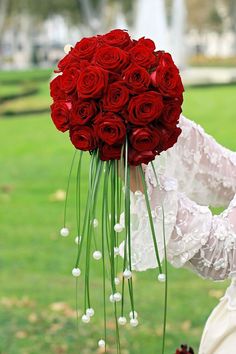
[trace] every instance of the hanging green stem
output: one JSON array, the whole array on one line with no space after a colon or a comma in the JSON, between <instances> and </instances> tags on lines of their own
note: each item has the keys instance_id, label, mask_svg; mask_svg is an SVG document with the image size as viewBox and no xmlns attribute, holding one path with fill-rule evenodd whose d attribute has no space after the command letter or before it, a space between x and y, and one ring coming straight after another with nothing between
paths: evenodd
<instances>
[{"instance_id":1,"label":"hanging green stem","mask_svg":"<svg viewBox=\"0 0 236 354\"><path fill-rule=\"evenodd\" d=\"M81 165L83 153L83 151L80 151L79 163L78 164L77 170L76 185L76 213L77 231L77 236L80 237L80 231L81 213L81 187L80 183L81 179ZM79 247L79 243L78 241L78 245Z\"/></svg>"},{"instance_id":2,"label":"hanging green stem","mask_svg":"<svg viewBox=\"0 0 236 354\"><path fill-rule=\"evenodd\" d=\"M162 341L163 339L162 346L162 354L164 354L165 348L166 327L167 316L167 312L168 292L168 272L167 253L166 243L165 224L165 213L163 203L161 204L162 214L162 223L163 233L164 251L164 255L165 273L166 279L165 286L165 290L164 307L164 311L163 330L163 336ZM158 186L160 187L160 182L153 164L153 162L151 162L152 169Z\"/></svg>"},{"instance_id":3,"label":"hanging green stem","mask_svg":"<svg viewBox=\"0 0 236 354\"><path fill-rule=\"evenodd\" d=\"M89 173L89 177L88 188L86 204L84 216L83 226L82 231L81 240L80 244L78 248L77 258L75 263L75 267L78 267L80 261L81 253L86 237L85 237L88 226L88 219L91 201L91 189L90 187L92 182L91 181L92 177L93 163L95 155L93 154L91 158Z\"/></svg>"},{"instance_id":4,"label":"hanging green stem","mask_svg":"<svg viewBox=\"0 0 236 354\"><path fill-rule=\"evenodd\" d=\"M126 138L125 151L125 231L126 235L125 240L125 259L123 271L124 271L127 266L127 247L128 249L128 253L129 269L132 273L132 260L131 243L131 239L130 218L130 168L128 164L128 138ZM133 283L132 278L128 280L128 285L131 304L132 311L134 314L134 302Z\"/></svg>"},{"instance_id":5,"label":"hanging green stem","mask_svg":"<svg viewBox=\"0 0 236 354\"><path fill-rule=\"evenodd\" d=\"M115 166L115 162L113 159L111 162L111 230L110 234L111 254L111 282L112 294L114 295L116 291L115 278L115 269L114 254L115 240L116 234L114 228L116 216L115 214L116 208L116 194L115 173L116 171ZM119 329L117 317L117 304L115 301L114 306L114 313L116 326L117 348L117 353L120 353L120 344Z\"/></svg>"},{"instance_id":6,"label":"hanging green stem","mask_svg":"<svg viewBox=\"0 0 236 354\"><path fill-rule=\"evenodd\" d=\"M89 218L88 233L87 238L86 259L86 267L85 276L86 280L87 296L88 306L90 309L90 289L89 285L90 269L90 262L91 248L91 244L93 232L93 228L94 212L96 208L99 185L101 177L102 167L102 162L97 155L95 159L99 159L98 163L96 165L96 172L94 180L94 182L92 185L91 204L90 202Z\"/></svg>"},{"instance_id":7,"label":"hanging green stem","mask_svg":"<svg viewBox=\"0 0 236 354\"><path fill-rule=\"evenodd\" d=\"M67 208L68 198L69 188L70 186L71 176L74 164L75 159L77 152L77 150L75 150L72 160L69 173L68 179L67 183L66 196L64 207L64 221L63 223L65 228L66 224Z\"/></svg>"},{"instance_id":8,"label":"hanging green stem","mask_svg":"<svg viewBox=\"0 0 236 354\"><path fill-rule=\"evenodd\" d=\"M106 321L107 323L106 316L106 274L105 253L105 244L107 229L107 188L109 172L109 167L107 161L105 164L105 172L103 190L102 212L102 253L103 273L103 300L104 320L104 331L105 349L105 353L107 352L106 348L107 338L107 328Z\"/></svg>"},{"instance_id":9,"label":"hanging green stem","mask_svg":"<svg viewBox=\"0 0 236 354\"><path fill-rule=\"evenodd\" d=\"M140 167L140 171L142 183L143 186L146 203L149 219L151 230L154 246L156 256L159 269L159 272L162 273L162 268L160 259L159 254L157 242L156 238L154 225L152 216L150 204L148 195L147 190L144 173L141 164Z\"/></svg>"}]
</instances>

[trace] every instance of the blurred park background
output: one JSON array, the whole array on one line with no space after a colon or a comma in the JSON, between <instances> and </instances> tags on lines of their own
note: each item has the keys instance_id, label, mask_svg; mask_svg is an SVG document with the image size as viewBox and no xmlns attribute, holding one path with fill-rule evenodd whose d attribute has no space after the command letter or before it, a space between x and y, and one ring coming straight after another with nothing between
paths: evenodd
<instances>
[{"instance_id":1,"label":"blurred park background","mask_svg":"<svg viewBox=\"0 0 236 354\"><path fill-rule=\"evenodd\" d=\"M98 353L96 344L102 333L102 319L101 296L98 290L101 279L99 268L95 268L93 303L98 315L89 326L79 324L79 337L76 328L74 279L70 276L76 255L76 246L74 242L74 184L72 183L69 201L68 223L72 231L69 239L63 239L58 236L63 220L63 207L68 171L74 148L68 142L68 136L55 131L50 119L49 82L57 61L63 54L63 46L68 43L73 44L85 36L115 28L128 29L133 36L149 36L155 40L158 48L169 50L173 55L181 70L185 86L184 114L199 123L222 144L235 151L236 147L235 101L236 89L236 0L230 0L93 0L0 0L0 139L1 143L0 208L0 354L7 354L76 354ZM182 343L187 343L197 350L204 324L210 312L226 289L228 282L215 283L201 279L184 269L176 270L170 267L169 304L167 331L167 354L174 354L176 348ZM122 329L123 354L152 354L160 352L162 317L162 287L155 281L155 272L136 274L135 280L137 308L140 314L140 327ZM114 323L109 321L109 341L114 343ZM83 171L85 181L88 171Z\"/></svg>"}]
</instances>

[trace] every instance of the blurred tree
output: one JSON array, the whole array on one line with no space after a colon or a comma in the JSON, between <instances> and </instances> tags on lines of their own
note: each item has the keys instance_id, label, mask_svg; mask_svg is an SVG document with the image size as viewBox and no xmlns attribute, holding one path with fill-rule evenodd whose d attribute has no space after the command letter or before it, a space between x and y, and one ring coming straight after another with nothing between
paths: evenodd
<instances>
[{"instance_id":1,"label":"blurred tree","mask_svg":"<svg viewBox=\"0 0 236 354\"><path fill-rule=\"evenodd\" d=\"M9 1L7 0L1 0L0 5L0 44L1 42L4 31L5 26L7 21L7 16L9 9Z\"/></svg>"},{"instance_id":2,"label":"blurred tree","mask_svg":"<svg viewBox=\"0 0 236 354\"><path fill-rule=\"evenodd\" d=\"M236 33L236 1L234 0L223 0L227 8L229 19L230 17L230 26L232 30Z\"/></svg>"},{"instance_id":3,"label":"blurred tree","mask_svg":"<svg viewBox=\"0 0 236 354\"><path fill-rule=\"evenodd\" d=\"M221 31L222 25L222 19L218 11L217 4L217 0L207 0L209 1L201 0L187 0L188 18L189 27L197 29L200 33L210 29L214 30Z\"/></svg>"}]
</instances>

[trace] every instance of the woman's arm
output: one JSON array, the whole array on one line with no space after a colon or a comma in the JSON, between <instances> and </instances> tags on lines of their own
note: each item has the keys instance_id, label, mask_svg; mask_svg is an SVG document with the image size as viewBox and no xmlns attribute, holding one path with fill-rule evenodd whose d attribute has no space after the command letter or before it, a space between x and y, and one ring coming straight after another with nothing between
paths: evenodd
<instances>
[{"instance_id":1,"label":"woman's arm","mask_svg":"<svg viewBox=\"0 0 236 354\"><path fill-rule=\"evenodd\" d=\"M184 194L178 192L177 181L163 175L159 175L160 185L156 183L154 174L149 170L146 174L146 180L156 234L157 241L160 253L160 258L163 259L164 250L163 231L163 222L162 205L164 208L164 213L165 235L167 247L167 254L169 262L175 267L185 267L190 268L205 278L210 278L216 280L222 280L230 276L231 272L236 272L236 195L227 209L220 215L214 216L207 206L202 206L191 200ZM133 268L139 271L157 267L157 265L146 206L143 194L136 194L131 193L131 197L132 248Z\"/></svg>"},{"instance_id":2,"label":"woman's arm","mask_svg":"<svg viewBox=\"0 0 236 354\"><path fill-rule=\"evenodd\" d=\"M171 176L177 179L179 184L179 190L185 193L191 199L203 205L220 206L226 206L233 197L236 192L236 153L229 150L217 143L213 137L205 133L202 127L191 121L181 116L180 121L180 126L182 129L182 133L179 138L177 144L166 152L166 175Z\"/></svg>"}]
</instances>

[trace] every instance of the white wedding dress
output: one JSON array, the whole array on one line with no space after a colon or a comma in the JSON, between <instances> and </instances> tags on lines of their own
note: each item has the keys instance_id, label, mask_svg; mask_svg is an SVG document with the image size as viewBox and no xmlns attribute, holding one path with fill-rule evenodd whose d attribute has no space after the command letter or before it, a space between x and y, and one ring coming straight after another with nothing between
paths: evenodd
<instances>
[{"instance_id":1,"label":"white wedding dress","mask_svg":"<svg viewBox=\"0 0 236 354\"><path fill-rule=\"evenodd\" d=\"M154 164L160 183L158 184L150 164L144 169L160 253L163 259L163 241L162 204L165 211L165 234L167 246L168 261L175 267L185 267L189 268L203 277L219 281L231 277L233 282L208 320L202 337L199 354L217 354L236 353L236 197L236 153L221 146L198 125L181 116L180 125L182 132L176 145L156 158ZM157 265L144 196L131 193L132 247L132 257L133 269L140 271L156 267ZM225 211L219 215L213 215L208 206L216 207L221 206L226 207ZM123 243L120 248L122 254Z\"/></svg>"}]
</instances>

